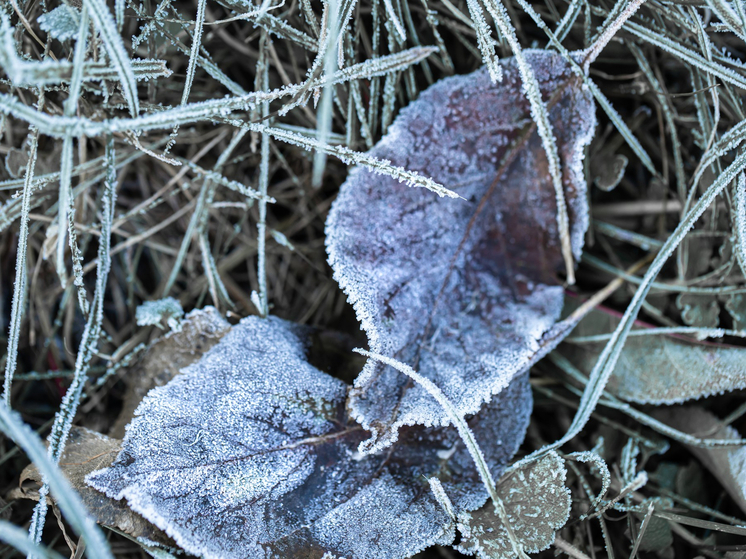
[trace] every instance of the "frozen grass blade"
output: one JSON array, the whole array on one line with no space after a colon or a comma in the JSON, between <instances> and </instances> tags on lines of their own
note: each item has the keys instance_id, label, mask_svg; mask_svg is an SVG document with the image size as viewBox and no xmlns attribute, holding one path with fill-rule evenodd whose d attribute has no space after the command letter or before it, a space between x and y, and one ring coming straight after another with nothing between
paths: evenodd
<instances>
[{"instance_id":1,"label":"frozen grass blade","mask_svg":"<svg viewBox=\"0 0 746 559\"><path fill-rule=\"evenodd\" d=\"M187 69L185 82L183 87L181 101L180 105L183 106L187 104L194 78L202 41L205 18L206 0L198 0L194 31ZM164 152L168 153L175 142L179 127L175 127L171 134L171 139Z\"/></svg>"},{"instance_id":2,"label":"frozen grass blade","mask_svg":"<svg viewBox=\"0 0 746 559\"><path fill-rule=\"evenodd\" d=\"M258 295L259 306L258 310L261 316L266 317L269 313L266 265L266 223L267 207L266 198L268 190L269 176L269 134L262 134L260 152L261 157L259 171L259 191L264 198L258 202L259 220L257 224L257 278L259 290ZM326 138L331 128L331 104L333 92L333 86L327 86L324 90L321 109L319 113L317 135ZM257 70L257 77L262 89L268 88L269 77L266 56L262 56L259 60ZM312 185L320 186L325 164L325 160L314 158ZM332 37L328 42L325 57L325 64L331 64L326 69L328 76L335 67L336 63L333 46L335 42ZM330 12L335 16L331 19L330 30L336 23L337 0L328 0ZM262 120L266 120L269 115L269 103L265 101L262 105ZM323 115L326 102L327 115ZM327 116L329 122L322 124Z\"/></svg>"},{"instance_id":3,"label":"frozen grass blade","mask_svg":"<svg viewBox=\"0 0 746 559\"><path fill-rule=\"evenodd\" d=\"M602 51L628 20L634 15L645 0L619 0L612 11L603 26L600 34L593 44L583 52L583 70L587 74L591 63L596 60Z\"/></svg>"},{"instance_id":4,"label":"frozen grass blade","mask_svg":"<svg viewBox=\"0 0 746 559\"><path fill-rule=\"evenodd\" d=\"M679 43L652 30L642 25L627 20L623 26L626 30L649 43L656 46L704 72L720 78L725 81L742 89L746 89L746 78L741 74L714 61L710 61Z\"/></svg>"},{"instance_id":5,"label":"frozen grass blade","mask_svg":"<svg viewBox=\"0 0 746 559\"><path fill-rule=\"evenodd\" d=\"M734 247L738 263L744 276L746 277L746 174L742 173L739 176L735 191L733 210L733 228L735 236L734 243Z\"/></svg>"},{"instance_id":6,"label":"frozen grass blade","mask_svg":"<svg viewBox=\"0 0 746 559\"><path fill-rule=\"evenodd\" d=\"M71 487L57 465L52 461L37 434L22 421L19 415L7 406L4 401L0 401L0 429L24 451L35 465L39 469L55 497L58 505L75 532L83 537L86 544L85 553L91 559L114 559L102 533L88 513L79 497Z\"/></svg>"},{"instance_id":7,"label":"frozen grass blade","mask_svg":"<svg viewBox=\"0 0 746 559\"><path fill-rule=\"evenodd\" d=\"M473 23L477 38L479 48L482 54L482 60L487 67L493 82L500 82L502 79L502 72L496 52L497 42L492 38L490 28L486 21L482 7L478 0L467 0L467 5Z\"/></svg>"},{"instance_id":8,"label":"frozen grass blade","mask_svg":"<svg viewBox=\"0 0 746 559\"><path fill-rule=\"evenodd\" d=\"M11 387L14 373L17 367L18 349L21 326L24 312L27 284L27 263L30 203L38 150L38 129L32 129L29 135L29 158L24 179L21 212L21 220L19 230L16 258L16 276L13 291L11 314L5 368L2 399L9 408L11 404ZM43 96L40 96L39 103L40 109L43 103Z\"/></svg>"},{"instance_id":9,"label":"frozen grass blade","mask_svg":"<svg viewBox=\"0 0 746 559\"><path fill-rule=\"evenodd\" d=\"M65 446L87 377L91 359L98 345L102 327L104 298L111 261L110 249L113 215L116 197L116 161L113 136L107 136L106 141L106 164L107 172L104 184L104 194L101 214L102 223L99 244L97 273L93 304L84 329L76 358L74 375L62 401L60 409L56 414L48 439L49 443L48 451L50 460L57 464L64 451ZM49 490L49 484L45 482L39 490L40 499L35 508L29 532L34 541L39 542L43 530L47 505L45 500Z\"/></svg>"},{"instance_id":10,"label":"frozen grass blade","mask_svg":"<svg viewBox=\"0 0 746 559\"><path fill-rule=\"evenodd\" d=\"M339 0L326 0L325 8L326 12L325 20L327 24L326 31L323 36L324 40L322 45L324 54L323 61L323 70L326 77L320 105L317 114L317 141L326 145L332 127L333 109L334 87L329 83L337 69L337 58L336 51L339 28ZM326 164L326 154L317 150L314 155L312 178L312 185L320 188ZM261 71L266 72L264 65ZM261 159L264 165L264 154ZM263 80L264 85L269 85ZM262 111L264 116L264 106Z\"/></svg>"},{"instance_id":11,"label":"frozen grass blade","mask_svg":"<svg viewBox=\"0 0 746 559\"><path fill-rule=\"evenodd\" d=\"M108 8L105 0L83 0L83 5L88 8L91 17L106 47L106 51L119 76L124 96L127 102L130 114L134 118L139 112L139 101L136 82L130 59L111 13Z\"/></svg>"},{"instance_id":12,"label":"frozen grass blade","mask_svg":"<svg viewBox=\"0 0 746 559\"><path fill-rule=\"evenodd\" d=\"M391 165L388 161L378 159L367 154L354 151L342 146L333 146L321 144L314 139L306 137L296 133L260 124L249 124L244 126L251 130L269 135L275 139L310 151L317 150L335 156L345 163L363 165L376 173L388 175L413 187L424 187L442 197L459 198L458 194L427 177L400 167ZM240 122L235 126L243 126Z\"/></svg>"}]
</instances>

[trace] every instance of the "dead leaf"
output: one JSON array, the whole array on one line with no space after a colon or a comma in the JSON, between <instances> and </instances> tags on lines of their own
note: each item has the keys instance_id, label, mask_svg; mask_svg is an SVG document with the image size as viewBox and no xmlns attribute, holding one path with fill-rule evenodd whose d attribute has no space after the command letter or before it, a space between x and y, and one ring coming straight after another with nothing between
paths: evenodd
<instances>
[{"instance_id":1,"label":"dead leaf","mask_svg":"<svg viewBox=\"0 0 746 559\"><path fill-rule=\"evenodd\" d=\"M435 543L450 544L455 536L453 524L432 496L427 479L438 476L459 510L476 510L486 501L486 494L472 460L453 428L428 429L421 426L403 428L398 445L378 455L361 455L354 449L369 435L345 415L347 385L307 363L305 337L309 329L274 318L248 317L232 328L214 348L163 387L152 390L138 408L124 441L122 451L112 466L87 476L88 483L115 499L126 499L131 507L165 531L186 551L209 558L286 557L321 558L327 552L350 559L406 558ZM530 416L531 396L526 375L521 375L469 422L495 475L500 473L521 442Z\"/></svg>"},{"instance_id":2,"label":"dead leaf","mask_svg":"<svg viewBox=\"0 0 746 559\"><path fill-rule=\"evenodd\" d=\"M606 389L621 399L642 404L674 404L746 387L746 348L688 339L680 336L666 335L630 335L627 340ZM597 342L565 343L557 350L588 376L606 344L605 340ZM599 306L583 319L573 332L573 338L594 335L607 334L614 331L621 315ZM565 312L580 304L576 301L568 301ZM643 329L651 327L637 320L634 329Z\"/></svg>"},{"instance_id":3,"label":"dead leaf","mask_svg":"<svg viewBox=\"0 0 746 559\"><path fill-rule=\"evenodd\" d=\"M125 378L127 387L122 410L110 432L111 437L122 438L125 434L125 426L133 419L135 410L147 393L157 386L163 386L169 381L182 369L200 359L203 354L217 343L231 326L214 307L208 306L203 309L190 312L181 322L181 331L172 331L154 341L147 350L137 366L130 370Z\"/></svg>"},{"instance_id":4,"label":"dead leaf","mask_svg":"<svg viewBox=\"0 0 746 559\"><path fill-rule=\"evenodd\" d=\"M458 193L464 199L441 199L426 190L406 187L387 177L357 167L350 174L330 212L326 228L329 261L335 277L353 305L373 351L406 362L438 385L461 414L472 414L522 372L543 349L542 338L559 317L564 295L558 275L564 268L556 222L557 208L545 152L535 131L515 60L502 60L503 82L493 85L486 68L469 75L447 78L433 85L404 110L370 154L428 176ZM580 87L568 65L558 53L526 50L525 55L540 84L557 140L570 219L573 251L579 257L588 221L582 154L594 131L595 109L591 94ZM449 419L426 391L391 368L370 360L356 381L348 403L353 417L375 435L362 449L376 451L395 441L400 425L445 425Z\"/></svg>"},{"instance_id":5,"label":"dead leaf","mask_svg":"<svg viewBox=\"0 0 746 559\"><path fill-rule=\"evenodd\" d=\"M80 427L74 426L71 430L64 452L59 464L63 473L83 501L87 509L99 524L116 528L135 538L145 538L151 541L173 546L173 542L162 532L128 507L125 503L108 498L102 493L85 484L85 477L91 472L110 465L120 450L122 441L110 438L96 432ZM13 491L10 496L14 498L23 498L38 501L41 476L37 468L32 463L22 471L19 482L19 488Z\"/></svg>"},{"instance_id":6,"label":"dead leaf","mask_svg":"<svg viewBox=\"0 0 746 559\"><path fill-rule=\"evenodd\" d=\"M689 451L700 460L705 467L715 476L742 511L746 512L746 448L742 447L730 448L710 448L688 447ZM657 410L654 415L659 420L681 431L698 437L714 439L741 439L740 434L734 428L725 425L713 414L698 406L688 406Z\"/></svg>"},{"instance_id":7,"label":"dead leaf","mask_svg":"<svg viewBox=\"0 0 746 559\"><path fill-rule=\"evenodd\" d=\"M567 473L563 461L556 452L550 452L543 458L505 476L499 483L497 488L498 496L502 499L515 536L527 552L536 553L550 546L554 540L556 531L565 525L569 516L571 503L570 491L564 486ZM492 502L488 503L473 513L463 512L458 515L458 528L462 535L461 543L455 549L469 555L476 555L481 559L507 559L516 557L506 529L496 514Z\"/></svg>"}]
</instances>

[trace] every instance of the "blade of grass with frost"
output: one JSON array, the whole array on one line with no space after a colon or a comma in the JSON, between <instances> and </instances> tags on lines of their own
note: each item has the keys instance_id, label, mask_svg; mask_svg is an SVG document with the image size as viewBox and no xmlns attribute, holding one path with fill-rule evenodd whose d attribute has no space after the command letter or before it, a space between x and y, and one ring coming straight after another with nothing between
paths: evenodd
<instances>
[{"instance_id":1,"label":"blade of grass with frost","mask_svg":"<svg viewBox=\"0 0 746 559\"><path fill-rule=\"evenodd\" d=\"M659 175L650 157L619 114L614 108L595 83L588 78L585 83L587 84L594 97L619 132L641 162L655 177Z\"/></svg>"},{"instance_id":2,"label":"blade of grass with frost","mask_svg":"<svg viewBox=\"0 0 746 559\"><path fill-rule=\"evenodd\" d=\"M82 0L84 6L88 8L91 17L97 30L98 30L112 64L117 71L130 114L134 118L139 112L139 101L136 82L130 59L111 13L106 4L105 0Z\"/></svg>"},{"instance_id":3,"label":"blade of grass with frost","mask_svg":"<svg viewBox=\"0 0 746 559\"><path fill-rule=\"evenodd\" d=\"M582 0L572 0L566 11L564 16L558 24L554 32L559 42L563 41L572 28L572 27L581 11L582 5Z\"/></svg>"},{"instance_id":4,"label":"blade of grass with frost","mask_svg":"<svg viewBox=\"0 0 746 559\"><path fill-rule=\"evenodd\" d=\"M64 137L61 155L60 180L60 191L58 207L58 223L56 253L56 263L58 276L63 286L67 280L67 275L65 263L66 239L69 240L73 265L74 283L77 289L79 306L85 316L88 310L88 306L82 274L81 255L76 240L75 217L75 207L71 189L73 158L73 137L69 131ZM78 98L82 83L82 72L87 46L87 38L89 30L89 15L87 5L82 6L80 16L80 25L73 56L73 74L68 97L65 101L63 107L64 117L74 118L77 106Z\"/></svg>"},{"instance_id":5,"label":"blade of grass with frost","mask_svg":"<svg viewBox=\"0 0 746 559\"><path fill-rule=\"evenodd\" d=\"M328 154L336 157L346 164L356 164L364 166L376 173L390 176L412 187L423 187L442 197L459 198L457 193L423 175L392 165L388 161L375 158L365 153L357 152L349 149L344 146L333 146L321 144L314 139L277 128L273 128L262 124L235 122L236 127L244 126L251 130L269 135L275 139L310 151L315 150L321 150Z\"/></svg>"},{"instance_id":6,"label":"blade of grass with frost","mask_svg":"<svg viewBox=\"0 0 746 559\"><path fill-rule=\"evenodd\" d=\"M0 66L5 71L13 85L17 87L37 87L47 85L55 85L71 81L73 73L73 65L67 61L55 61L47 60L35 62L25 60L17 56L12 37L12 29L4 11L0 16ZM153 59L131 61L136 81L171 76L171 71L166 68L166 61ZM106 63L86 61L82 73L82 81L98 81L104 79L110 80L117 79L118 74Z\"/></svg>"},{"instance_id":7,"label":"blade of grass with frost","mask_svg":"<svg viewBox=\"0 0 746 559\"><path fill-rule=\"evenodd\" d=\"M556 143L546 107L542 99L537 80L530 65L526 62L523 52L508 14L500 0L486 0L486 7L496 24L499 30L510 46L517 63L523 84L525 94L530 104L532 117L535 123L547 157L549 171L555 192L555 197L557 205L557 224L567 276L567 282L571 285L575 283L574 264L569 229L569 221L561 173L559 157Z\"/></svg>"},{"instance_id":8,"label":"blade of grass with frost","mask_svg":"<svg viewBox=\"0 0 746 559\"><path fill-rule=\"evenodd\" d=\"M257 225L257 278L259 290L258 297L260 306L258 310L261 316L266 317L269 311L267 284L266 261L266 225L267 205L265 200L259 200L259 219ZM260 151L261 157L259 171L259 191L266 198L268 190L269 174L269 135L262 134ZM321 110L318 117L318 124L323 136L326 137L331 127L331 101L333 93L333 86L329 86L324 89ZM257 76L262 89L268 88L269 82L268 66L266 58L266 52L264 48L257 64ZM319 186L323 175L325 161L314 160L313 177L313 186ZM333 64L331 68L327 68L328 73L334 68L335 63L333 50L336 42L330 34L325 55L325 63ZM265 121L269 115L269 103L265 101L262 105L262 120ZM328 126L322 126L325 117L321 115L328 100ZM330 9L333 17L329 18L331 22L336 22L336 8ZM336 6L336 0L328 0L330 4ZM318 185L316 176L318 172Z\"/></svg>"},{"instance_id":9,"label":"blade of grass with frost","mask_svg":"<svg viewBox=\"0 0 746 559\"><path fill-rule=\"evenodd\" d=\"M722 0L706 0L707 4L718 17L728 28L732 32L739 37L742 41L746 42L746 36L744 33L744 22L738 14L734 12L728 3ZM738 6L738 0L734 2Z\"/></svg>"},{"instance_id":10,"label":"blade of grass with frost","mask_svg":"<svg viewBox=\"0 0 746 559\"><path fill-rule=\"evenodd\" d=\"M621 412L649 428L680 443L699 448L722 448L742 446L746 443L746 439L706 439L687 434L649 416L604 390L598 404ZM582 385L588 386L589 379L565 357L556 351L549 354L549 359L569 376ZM570 391L576 393L579 392L570 387Z\"/></svg>"},{"instance_id":11,"label":"blade of grass with frost","mask_svg":"<svg viewBox=\"0 0 746 559\"><path fill-rule=\"evenodd\" d=\"M326 4L327 18L326 16L327 29L324 35L324 43L320 46L324 49L323 68L326 78L317 115L317 141L325 145L332 126L334 87L329 83L337 68L337 58L335 53L339 28L338 22L339 16L339 0L327 0ZM312 185L317 188L321 186L326 163L326 154L316 150L314 157L312 175Z\"/></svg>"},{"instance_id":12,"label":"blade of grass with frost","mask_svg":"<svg viewBox=\"0 0 746 559\"><path fill-rule=\"evenodd\" d=\"M442 407L457 430L477 468L480 477L492 500L496 513L506 528L513 550L520 559L528 559L512 530L505 507L497 493L495 482L485 461L484 456L471 430L465 420L443 393L431 380L421 375L405 364L395 359L361 349L355 347L354 352L390 366L404 374L422 386Z\"/></svg>"},{"instance_id":13,"label":"blade of grass with frost","mask_svg":"<svg viewBox=\"0 0 746 559\"><path fill-rule=\"evenodd\" d=\"M714 61L709 61L697 53L672 40L657 33L649 29L642 25L629 21L624 23L624 28L631 33L649 43L660 48L683 61L696 67L704 72L720 78L725 81L742 89L746 89L746 77Z\"/></svg>"},{"instance_id":14,"label":"blade of grass with frost","mask_svg":"<svg viewBox=\"0 0 746 559\"><path fill-rule=\"evenodd\" d=\"M53 116L33 109L25 105L13 96L0 93L0 112L10 114L39 128L41 133L53 137L64 138L69 131L75 136L99 136L106 133L117 133L167 129L177 125L182 125L220 118L234 111L248 110L266 100L270 101L287 96L295 95L309 86L306 84L293 85L270 91L255 92L230 98L205 101L167 109L134 118L117 118L101 121L97 121L81 117ZM388 73L407 64L414 64L432 52L426 47L422 49L416 48L383 58L379 66L374 59L344 69L332 82L336 84L352 79L369 78Z\"/></svg>"},{"instance_id":15,"label":"blade of grass with frost","mask_svg":"<svg viewBox=\"0 0 746 559\"><path fill-rule=\"evenodd\" d=\"M651 286L666 262L699 218L715 199L746 167L746 151L742 151L731 164L707 189L700 199L684 217L675 230L667 239L648 269L612 336L604 349L592 371L577 412L567 433L557 441L544 447L518 462L515 466L534 460L548 451L558 448L576 436L586 424L602 395L609 378L614 369L629 332Z\"/></svg>"},{"instance_id":16,"label":"blade of grass with frost","mask_svg":"<svg viewBox=\"0 0 746 559\"><path fill-rule=\"evenodd\" d=\"M28 535L26 531L5 520L0 520L0 541L12 547L17 551L35 559L65 559L52 549L46 548L28 539Z\"/></svg>"},{"instance_id":17,"label":"blade of grass with frost","mask_svg":"<svg viewBox=\"0 0 746 559\"><path fill-rule=\"evenodd\" d=\"M38 150L38 129L32 129L29 135L29 158L27 163L22 196L21 221L19 229L16 259L16 276L14 284L5 368L5 373L2 398L9 408L11 404L11 387L13 378L17 365L17 361L20 332L24 311L27 283L27 262L30 203ZM44 98L42 93L39 99L40 108L43 104Z\"/></svg>"},{"instance_id":18,"label":"blade of grass with frost","mask_svg":"<svg viewBox=\"0 0 746 559\"><path fill-rule=\"evenodd\" d=\"M626 22L634 15L645 0L618 0L602 27L601 32L592 45L583 51L583 69L585 74L588 75L589 65L596 60L602 51L608 44Z\"/></svg>"},{"instance_id":19,"label":"blade of grass with frost","mask_svg":"<svg viewBox=\"0 0 746 559\"><path fill-rule=\"evenodd\" d=\"M734 202L734 206L731 210L733 214L733 228L735 235L735 239L734 246L738 263L742 272L746 277L746 174L742 173L739 176L735 191Z\"/></svg>"},{"instance_id":20,"label":"blade of grass with frost","mask_svg":"<svg viewBox=\"0 0 746 559\"><path fill-rule=\"evenodd\" d=\"M22 421L21 417L0 400L0 429L24 451L41 473L45 482L49 485L58 505L65 517L76 533L82 536L86 545L85 550L86 556L92 559L114 559L101 531L89 514L78 495L72 488L57 465L50 459L44 446L36 433Z\"/></svg>"},{"instance_id":21,"label":"blade of grass with frost","mask_svg":"<svg viewBox=\"0 0 746 559\"><path fill-rule=\"evenodd\" d=\"M77 354L73 379L64 396L59 410L56 414L48 440L49 444L48 453L51 460L57 464L64 451L65 444L77 410L91 360L99 341L103 319L103 310L104 298L111 261L110 251L112 226L116 194L116 160L113 135L106 138L106 162L107 174L104 183L104 193L101 213L102 217L101 235L99 239L98 262L93 304L82 337ZM32 539L39 542L43 530L47 506L45 498L49 490L49 484L45 481L39 491L40 498L35 508L29 532Z\"/></svg>"},{"instance_id":22,"label":"blade of grass with frost","mask_svg":"<svg viewBox=\"0 0 746 559\"><path fill-rule=\"evenodd\" d=\"M198 0L194 26L194 30L187 68L185 82L183 86L182 95L180 105L183 106L187 104L193 82L200 50L204 26L206 4L206 0ZM171 138L164 151L168 153L175 142L178 131L177 125L171 133Z\"/></svg>"},{"instance_id":23,"label":"blade of grass with frost","mask_svg":"<svg viewBox=\"0 0 746 559\"><path fill-rule=\"evenodd\" d=\"M502 81L502 72L496 52L497 42L493 39L482 8L478 0L467 0L467 4L477 38L478 47L482 55L483 62L487 67L493 82L496 83Z\"/></svg>"}]
</instances>

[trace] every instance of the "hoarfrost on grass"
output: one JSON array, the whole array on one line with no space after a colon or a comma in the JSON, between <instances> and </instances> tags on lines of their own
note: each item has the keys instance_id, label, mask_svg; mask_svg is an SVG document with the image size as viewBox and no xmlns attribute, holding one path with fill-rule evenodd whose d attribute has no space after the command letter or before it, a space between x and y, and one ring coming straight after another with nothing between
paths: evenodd
<instances>
[{"instance_id":1,"label":"hoarfrost on grass","mask_svg":"<svg viewBox=\"0 0 746 559\"><path fill-rule=\"evenodd\" d=\"M515 60L502 61L503 81L495 86L484 68L470 75L448 78L425 90L420 99L404 109L383 140L369 154L430 177L463 198L444 201L421 189L406 189L390 178L374 176L369 170L353 169L333 206L327 222L327 248L334 275L352 303L367 334L371 351L411 364L443 391L461 414L473 414L543 352L542 338L559 317L563 296L557 273L564 268L556 222L556 201L545 153L537 133L524 136L532 125L529 104L524 97ZM579 257L588 220L582 156L595 128L595 110L591 95L582 89L562 56L542 51L525 51L548 105L559 148L570 216L573 253ZM356 381L350 399L351 415L376 437L362 448L375 451L393 442L401 425L443 425L449 422L442 409L421 387L413 385L391 368L370 360Z\"/></svg>"},{"instance_id":2,"label":"hoarfrost on grass","mask_svg":"<svg viewBox=\"0 0 746 559\"><path fill-rule=\"evenodd\" d=\"M304 556L327 551L349 559L406 558L433 544L451 544L455 535L452 522L430 492L427 479L437 475L458 510L474 510L483 505L487 497L473 462L453 428L406 427L392 452L362 456L354 450L368 435L345 415L346 385L309 364L305 356L305 328L274 318L248 317L232 328L215 347L166 385L152 390L139 406L127 432L120 455L110 468L95 472L86 478L89 484L114 499L126 498L131 508L159 527L190 553L217 558ZM532 404L527 376L523 374L469 422L495 475L499 475L523 439Z\"/></svg>"}]
</instances>

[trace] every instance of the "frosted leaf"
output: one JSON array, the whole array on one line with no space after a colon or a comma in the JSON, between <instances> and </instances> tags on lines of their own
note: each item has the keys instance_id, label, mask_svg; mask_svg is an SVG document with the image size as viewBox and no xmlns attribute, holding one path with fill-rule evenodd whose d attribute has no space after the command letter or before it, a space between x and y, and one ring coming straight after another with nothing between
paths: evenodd
<instances>
[{"instance_id":1,"label":"frosted leaf","mask_svg":"<svg viewBox=\"0 0 746 559\"><path fill-rule=\"evenodd\" d=\"M544 457L522 469L511 472L498 483L497 491L504 504L512 529L525 551L533 553L546 549L554 540L556 531L566 524L570 511L571 499L569 490L565 487L566 471L563 461L556 452L550 452ZM456 548L459 552L485 559L499 558L504 559L516 557L506 529L497 516L493 504L489 502L473 513L461 512L458 516L458 528L462 536L461 542Z\"/></svg>"},{"instance_id":2,"label":"frosted leaf","mask_svg":"<svg viewBox=\"0 0 746 559\"><path fill-rule=\"evenodd\" d=\"M557 209L545 152L537 132L524 136L533 123L514 59L502 61L503 81L493 85L487 69L437 82L402 112L385 137L369 154L428 176L459 194L464 199L441 199L422 189L409 188L358 167L350 174L330 212L326 228L329 261L336 279L348 296L368 337L371 351L408 363L434 382L463 415L473 413L548 349L541 339L559 317L564 294L556 273L565 269L555 220ZM574 255L579 257L588 220L582 156L594 130L595 112L591 94L581 89L561 56L543 51L525 51L546 99L561 158ZM349 404L352 416L375 435L362 449L376 451L395 441L400 425L443 425L449 420L433 398L391 368L370 360L356 381ZM504 161L507 170L498 173Z\"/></svg>"},{"instance_id":3,"label":"frosted leaf","mask_svg":"<svg viewBox=\"0 0 746 559\"><path fill-rule=\"evenodd\" d=\"M80 11L64 3L47 13L41 15L37 18L40 28L59 41L63 41L74 38L78 34L80 25Z\"/></svg>"},{"instance_id":4,"label":"frosted leaf","mask_svg":"<svg viewBox=\"0 0 746 559\"><path fill-rule=\"evenodd\" d=\"M674 404L746 387L746 348L701 341L696 341L671 335L630 335L626 341L606 389L621 399L642 404ZM589 374L606 344L604 340L596 342L565 343L558 350L584 373ZM613 333L620 316L606 309L597 308L587 315L573 331L573 337ZM638 321L634 329L646 328L644 324Z\"/></svg>"},{"instance_id":5,"label":"frosted leaf","mask_svg":"<svg viewBox=\"0 0 746 559\"><path fill-rule=\"evenodd\" d=\"M216 344L229 329L230 325L213 306L209 306L202 309L190 311L181 321L179 331L171 330L152 342L137 363L123 378L127 385L122 409L109 434L114 437L123 438L125 434L125 426L133 419L136 408L151 389L165 385L182 369L199 360L204 353Z\"/></svg>"},{"instance_id":6,"label":"frosted leaf","mask_svg":"<svg viewBox=\"0 0 746 559\"><path fill-rule=\"evenodd\" d=\"M183 316L184 312L179 301L170 296L156 301L147 301L136 308L136 320L138 326L155 325L160 325L164 319L170 328L177 332L180 328L179 319Z\"/></svg>"},{"instance_id":7,"label":"frosted leaf","mask_svg":"<svg viewBox=\"0 0 746 559\"><path fill-rule=\"evenodd\" d=\"M700 448L691 446L687 449L697 457L718 480L743 512L746 513L746 448L742 447L726 448ZM733 428L722 423L716 416L700 407L696 406L687 406L660 410L655 413L655 418L683 432L699 437L705 437L715 439L741 439L740 433Z\"/></svg>"},{"instance_id":8,"label":"frosted leaf","mask_svg":"<svg viewBox=\"0 0 746 559\"><path fill-rule=\"evenodd\" d=\"M487 497L471 459L454 428L406 427L397 445L381 454L360 455L355 448L369 435L345 415L347 385L310 365L306 357L308 329L273 318L248 317L235 326L210 351L164 386L153 389L139 405L114 465L89 475L87 482L113 499L125 498L131 508L163 530L188 552L208 558L279 557L321 557L326 553L349 559L406 558L433 544L450 544L455 536L453 523L430 492L427 479L437 476L459 510L473 510L482 506ZM522 441L530 416L531 398L527 375L522 375L469 422L495 475L499 475Z\"/></svg>"}]
</instances>

